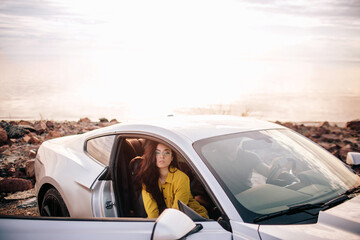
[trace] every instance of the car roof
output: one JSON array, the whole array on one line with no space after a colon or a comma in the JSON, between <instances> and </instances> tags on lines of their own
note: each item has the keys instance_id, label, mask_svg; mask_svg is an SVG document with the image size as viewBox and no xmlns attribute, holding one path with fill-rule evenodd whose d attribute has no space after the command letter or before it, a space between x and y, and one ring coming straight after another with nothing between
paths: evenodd
<instances>
[{"instance_id":1,"label":"car roof","mask_svg":"<svg viewBox=\"0 0 360 240\"><path fill-rule=\"evenodd\" d=\"M241 117L226 115L216 115L174 116L171 115L166 117L154 119L145 119L125 122L118 124L112 126L112 130L119 131L133 131L137 130L144 131L151 131L153 130L158 132L162 130L174 132L188 138L194 142L201 139L234 133L251 131L269 129L274 129L285 128L283 126L273 123L248 117Z\"/></svg>"}]
</instances>

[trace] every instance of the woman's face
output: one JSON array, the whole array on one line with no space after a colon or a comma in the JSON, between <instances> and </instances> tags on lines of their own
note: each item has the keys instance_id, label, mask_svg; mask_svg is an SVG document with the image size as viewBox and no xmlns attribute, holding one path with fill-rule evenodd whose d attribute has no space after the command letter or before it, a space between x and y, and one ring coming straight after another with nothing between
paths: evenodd
<instances>
[{"instance_id":1,"label":"woman's face","mask_svg":"<svg viewBox=\"0 0 360 240\"><path fill-rule=\"evenodd\" d=\"M159 168L168 168L173 159L172 152L170 148L162 144L158 144L155 151L156 159L156 166Z\"/></svg>"}]
</instances>

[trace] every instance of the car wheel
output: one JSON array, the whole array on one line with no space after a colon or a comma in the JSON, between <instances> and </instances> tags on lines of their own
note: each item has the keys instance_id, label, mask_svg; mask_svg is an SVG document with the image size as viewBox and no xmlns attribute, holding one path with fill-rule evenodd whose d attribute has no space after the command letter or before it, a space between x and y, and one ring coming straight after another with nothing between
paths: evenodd
<instances>
[{"instance_id":1,"label":"car wheel","mask_svg":"<svg viewBox=\"0 0 360 240\"><path fill-rule=\"evenodd\" d=\"M40 215L42 216L61 217L69 217L70 215L64 201L59 193L56 189L52 188L45 193L42 203L40 211Z\"/></svg>"}]
</instances>

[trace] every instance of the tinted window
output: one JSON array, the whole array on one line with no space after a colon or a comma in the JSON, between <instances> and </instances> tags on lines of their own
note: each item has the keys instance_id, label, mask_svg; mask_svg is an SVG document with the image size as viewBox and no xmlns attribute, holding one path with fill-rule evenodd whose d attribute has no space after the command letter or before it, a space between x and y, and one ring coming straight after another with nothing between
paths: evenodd
<instances>
[{"instance_id":1,"label":"tinted window","mask_svg":"<svg viewBox=\"0 0 360 240\"><path fill-rule=\"evenodd\" d=\"M114 143L115 137L115 135L112 135L108 136L104 136L88 140L87 143L86 147L86 151L94 158L103 164L107 166L109 165L111 151Z\"/></svg>"}]
</instances>

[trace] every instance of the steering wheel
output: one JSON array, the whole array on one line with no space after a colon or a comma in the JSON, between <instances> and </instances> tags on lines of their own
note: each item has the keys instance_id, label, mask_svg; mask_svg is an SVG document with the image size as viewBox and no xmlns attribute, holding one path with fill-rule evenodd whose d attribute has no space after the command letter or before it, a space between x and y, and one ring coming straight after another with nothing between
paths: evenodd
<instances>
[{"instance_id":1,"label":"steering wheel","mask_svg":"<svg viewBox=\"0 0 360 240\"><path fill-rule=\"evenodd\" d=\"M300 181L294 174L293 174L288 171L284 168L282 168L279 164L275 163L270 170L270 173L266 181L267 184L271 184L284 187L288 187L294 185L301 182Z\"/></svg>"}]
</instances>

